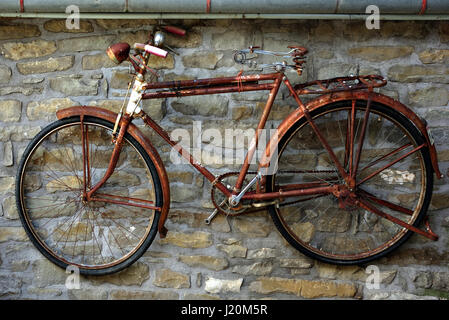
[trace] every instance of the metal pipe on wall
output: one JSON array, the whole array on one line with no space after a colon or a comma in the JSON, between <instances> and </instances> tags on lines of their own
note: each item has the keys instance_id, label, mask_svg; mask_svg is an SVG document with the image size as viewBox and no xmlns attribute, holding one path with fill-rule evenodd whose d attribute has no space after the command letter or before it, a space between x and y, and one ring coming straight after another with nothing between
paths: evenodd
<instances>
[{"instance_id":1,"label":"metal pipe on wall","mask_svg":"<svg viewBox=\"0 0 449 320\"><path fill-rule=\"evenodd\" d=\"M250 19L262 18L267 19L366 19L366 6L375 5L380 9L380 18L384 20L447 20L449 15L449 0L302 0L249 0L245 1L237 0L191 0L187 1L173 0L45 0L0 0L0 17L43 18L66 18L66 8L71 5L77 5L83 18L122 19L237 19L245 18Z\"/></svg>"},{"instance_id":2,"label":"metal pipe on wall","mask_svg":"<svg viewBox=\"0 0 449 320\"><path fill-rule=\"evenodd\" d=\"M277 19L300 20L365 20L368 15L356 14L187 14L183 13L175 14L166 13L156 14L110 13L82 13L79 19L152 19L156 20L159 19L166 20L175 19L179 20L184 19ZM408 21L415 20L419 21L430 20L449 20L449 15L400 15L386 14L380 16L380 20L401 20ZM6 13L0 12L0 18L38 18L65 19L68 15L64 13Z\"/></svg>"},{"instance_id":3,"label":"metal pipe on wall","mask_svg":"<svg viewBox=\"0 0 449 320\"><path fill-rule=\"evenodd\" d=\"M286 14L290 13L333 14L364 14L366 9L370 5L376 5L382 13L391 14L417 14L421 12L424 3L426 8L423 13L442 14L449 14L449 1L445 0L339 0L250 0L244 1L238 0L193 0L182 2L181 7L179 0L128 0L128 11L133 12L198 12L223 13L282 13ZM210 1L210 9L209 11L206 4Z\"/></svg>"}]
</instances>

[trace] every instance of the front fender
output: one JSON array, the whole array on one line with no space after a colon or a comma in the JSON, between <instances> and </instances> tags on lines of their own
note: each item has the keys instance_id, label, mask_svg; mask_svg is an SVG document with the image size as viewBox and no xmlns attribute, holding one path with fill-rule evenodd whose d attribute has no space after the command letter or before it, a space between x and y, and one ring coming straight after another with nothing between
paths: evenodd
<instances>
[{"instance_id":1,"label":"front fender","mask_svg":"<svg viewBox=\"0 0 449 320\"><path fill-rule=\"evenodd\" d=\"M420 132L426 141L429 149L433 169L438 179L443 177L439 169L436 150L433 142L429 137L426 121L421 118L409 108L404 105L400 102L382 94L376 93L371 93L371 97L372 101L380 103L390 107L400 113L406 116L415 126ZM277 129L277 134L268 142L266 150L260 162L259 170L269 166L272 152L271 150L276 150L278 143L290 127L304 115L300 108L297 108L287 116ZM325 105L336 102L346 100L368 100L370 95L369 91L350 91L346 92L333 93L320 96L306 104L307 110L312 111Z\"/></svg>"},{"instance_id":2,"label":"front fender","mask_svg":"<svg viewBox=\"0 0 449 320\"><path fill-rule=\"evenodd\" d=\"M128 133L140 143L147 153L155 165L156 170L161 181L163 201L160 218L158 226L158 230L161 238L166 237L167 230L164 225L167 218L170 204L170 193L168 177L163 163L157 151L149 140L135 125L131 123L128 129ZM92 106L75 106L57 111L56 115L58 119L68 118L74 116L91 116L103 119L114 124L118 114L103 108Z\"/></svg>"}]
</instances>

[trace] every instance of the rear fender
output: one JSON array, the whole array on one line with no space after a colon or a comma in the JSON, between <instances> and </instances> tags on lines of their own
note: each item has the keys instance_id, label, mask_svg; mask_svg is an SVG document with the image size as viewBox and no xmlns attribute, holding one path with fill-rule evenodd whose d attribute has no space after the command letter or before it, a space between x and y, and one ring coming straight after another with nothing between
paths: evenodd
<instances>
[{"instance_id":1,"label":"rear fender","mask_svg":"<svg viewBox=\"0 0 449 320\"><path fill-rule=\"evenodd\" d=\"M390 107L400 113L404 115L412 122L422 135L426 142L429 149L433 169L438 179L443 177L439 169L436 149L433 141L429 136L427 129L427 124L425 120L421 118L409 108L404 105L400 102L382 94L376 93L371 93L371 100L380 103ZM272 155L276 149L279 142L293 124L304 116L304 115L300 108L297 108L287 116L277 129L277 134L267 143L266 151L262 157L259 168L262 172L269 173L266 168L270 167L270 160ZM310 112L325 105L336 102L346 100L350 101L355 99L358 100L368 100L370 93L366 91L351 91L347 92L332 93L320 96L306 104L306 107Z\"/></svg>"},{"instance_id":2,"label":"rear fender","mask_svg":"<svg viewBox=\"0 0 449 320\"><path fill-rule=\"evenodd\" d=\"M170 204L170 194L168 177L163 163L157 151L149 140L135 125L131 123L128 129L129 134L139 142L145 150L155 165L156 170L161 182L163 200L163 204L161 210L161 214L158 226L158 230L161 238L166 237L167 230L164 225L167 218ZM98 107L90 106L75 106L57 111L56 115L58 119L68 118L74 116L91 116L103 119L114 124L117 117L117 113Z\"/></svg>"}]
</instances>

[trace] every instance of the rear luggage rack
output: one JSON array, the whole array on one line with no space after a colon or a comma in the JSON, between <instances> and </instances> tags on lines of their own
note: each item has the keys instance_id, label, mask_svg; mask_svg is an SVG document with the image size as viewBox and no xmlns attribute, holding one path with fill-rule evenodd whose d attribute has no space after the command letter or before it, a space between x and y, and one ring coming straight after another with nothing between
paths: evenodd
<instances>
[{"instance_id":1,"label":"rear luggage rack","mask_svg":"<svg viewBox=\"0 0 449 320\"><path fill-rule=\"evenodd\" d=\"M298 95L305 94L321 94L338 92L345 91L360 90L376 88L384 86L387 84L387 80L379 75L367 75L365 76L354 76L340 77L323 80L317 80L301 84L294 85L294 88Z\"/></svg>"}]
</instances>

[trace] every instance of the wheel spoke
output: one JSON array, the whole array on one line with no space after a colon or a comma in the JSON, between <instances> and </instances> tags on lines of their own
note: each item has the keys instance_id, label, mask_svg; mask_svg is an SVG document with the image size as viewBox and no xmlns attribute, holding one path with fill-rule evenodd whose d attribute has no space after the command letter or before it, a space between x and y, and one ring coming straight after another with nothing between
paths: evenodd
<instances>
[{"instance_id":1,"label":"wheel spoke","mask_svg":"<svg viewBox=\"0 0 449 320\"><path fill-rule=\"evenodd\" d=\"M301 196L293 197L278 205L270 207L270 212L277 227L289 243L302 252L325 262L348 264L368 261L382 255L404 242L399 240L412 234L410 230L428 236L430 235L414 226L422 217L428 204L429 179L426 166L430 166L430 161L425 158L426 149L421 137L414 126L404 117L370 99L364 105L351 98L343 106L341 102L336 102L334 107L325 106L314 110L310 115L323 137L318 137L313 124L307 119L301 119L286 132L291 136L280 137L278 170L268 183L267 192L277 191L306 190L327 185L333 187L333 192L319 196ZM328 152L328 148L334 151L348 173L348 179L342 180L338 170L333 170L334 162ZM319 177L312 178L310 173L320 171ZM303 161L295 160L292 153L298 154ZM290 170L296 165L300 167L295 170ZM312 153L316 156L304 157ZM326 141L328 145L323 144L321 140ZM346 131L341 132L342 126Z\"/></svg>"},{"instance_id":2,"label":"wheel spoke","mask_svg":"<svg viewBox=\"0 0 449 320\"><path fill-rule=\"evenodd\" d=\"M360 185L367 181L386 169L392 166L403 159L414 153L422 148L426 146L426 144L424 143L410 151L403 155L386 165L378 169L357 183L357 185Z\"/></svg>"},{"instance_id":3,"label":"wheel spoke","mask_svg":"<svg viewBox=\"0 0 449 320\"><path fill-rule=\"evenodd\" d=\"M25 155L21 170L23 178L20 197L22 205L20 213L24 218L24 225L37 241L33 241L40 251L49 253L50 259L59 265L72 264L79 266L82 273L106 274L113 270L121 270L116 266L129 259L135 261L145 250L137 250L144 245L149 245L151 241L144 241L149 237L153 239L156 228L152 227L157 223L155 208L161 208L155 194L162 194L156 190L159 186L151 173L149 159L137 141L131 139L125 134L119 164L107 182L99 189L99 193L107 198L102 201L90 201L84 196L91 186L102 178L114 146L107 141L114 125L101 120L92 121L87 118L82 121L74 119L65 119L47 127L40 137L33 140L34 147L27 149L31 151ZM132 206L126 205L126 201L133 201Z\"/></svg>"},{"instance_id":4,"label":"wheel spoke","mask_svg":"<svg viewBox=\"0 0 449 320\"><path fill-rule=\"evenodd\" d=\"M355 167L351 168L350 174L353 179L356 177L360 160L361 155L365 138L366 128L367 130L368 121L370 113L371 103L371 94L370 96L367 103L367 104L363 120L361 131L359 138L358 146L357 151L355 158L354 166Z\"/></svg>"},{"instance_id":5,"label":"wheel spoke","mask_svg":"<svg viewBox=\"0 0 449 320\"><path fill-rule=\"evenodd\" d=\"M413 215L413 211L404 207L401 206L393 203L386 200L381 199L363 190L359 189L359 193L360 192L362 196L366 196L366 198L376 203L398 212L404 213L408 215Z\"/></svg>"},{"instance_id":6,"label":"wheel spoke","mask_svg":"<svg viewBox=\"0 0 449 320\"><path fill-rule=\"evenodd\" d=\"M434 236L415 227L393 216L382 211L371 205L364 200L361 199L359 202L360 207L373 213L398 225L406 229L410 230L414 232L422 235L432 240L435 240Z\"/></svg>"},{"instance_id":7,"label":"wheel spoke","mask_svg":"<svg viewBox=\"0 0 449 320\"><path fill-rule=\"evenodd\" d=\"M400 152L405 149L413 145L410 144L412 143L408 143L404 145L377 159L371 162L359 171L362 172L371 167L372 167L383 160L388 158L395 154Z\"/></svg>"}]
</instances>

